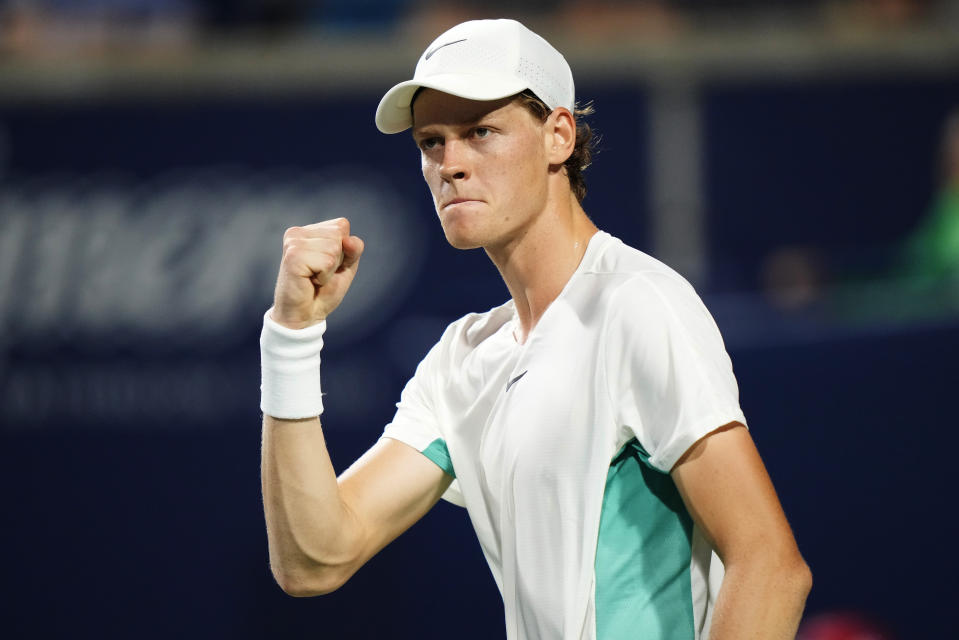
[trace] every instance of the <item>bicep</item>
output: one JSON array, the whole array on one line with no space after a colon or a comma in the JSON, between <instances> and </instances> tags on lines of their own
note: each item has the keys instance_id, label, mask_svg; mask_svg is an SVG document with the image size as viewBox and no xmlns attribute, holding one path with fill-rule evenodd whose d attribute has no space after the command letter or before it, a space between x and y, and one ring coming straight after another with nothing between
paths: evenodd
<instances>
[{"instance_id":1,"label":"bicep","mask_svg":"<svg viewBox=\"0 0 959 640\"><path fill-rule=\"evenodd\" d=\"M670 473L692 517L711 541L725 564L760 550L789 554L798 553L793 536L769 476L747 429L735 422L720 428L696 442L682 457Z\"/></svg>"},{"instance_id":2,"label":"bicep","mask_svg":"<svg viewBox=\"0 0 959 640\"><path fill-rule=\"evenodd\" d=\"M382 438L338 477L341 500L361 533L361 546L354 571L417 521L437 503L454 479L413 447L391 438Z\"/></svg>"}]
</instances>

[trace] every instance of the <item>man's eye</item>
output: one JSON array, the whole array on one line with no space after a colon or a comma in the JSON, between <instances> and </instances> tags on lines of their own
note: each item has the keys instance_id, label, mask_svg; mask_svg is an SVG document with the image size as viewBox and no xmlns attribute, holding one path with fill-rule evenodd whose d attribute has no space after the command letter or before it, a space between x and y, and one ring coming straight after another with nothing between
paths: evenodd
<instances>
[{"instance_id":1,"label":"man's eye","mask_svg":"<svg viewBox=\"0 0 959 640\"><path fill-rule=\"evenodd\" d=\"M422 150L430 150L434 148L439 144L439 140L436 138L427 138L420 141L419 145Z\"/></svg>"},{"instance_id":2,"label":"man's eye","mask_svg":"<svg viewBox=\"0 0 959 640\"><path fill-rule=\"evenodd\" d=\"M477 127L474 131L474 135L478 138L483 138L487 137L491 133L489 129L484 127Z\"/></svg>"}]
</instances>

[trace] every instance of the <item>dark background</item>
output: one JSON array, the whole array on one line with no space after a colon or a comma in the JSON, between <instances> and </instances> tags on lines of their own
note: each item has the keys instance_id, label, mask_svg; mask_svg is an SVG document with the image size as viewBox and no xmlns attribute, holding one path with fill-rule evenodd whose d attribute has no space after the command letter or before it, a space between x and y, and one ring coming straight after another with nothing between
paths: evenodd
<instances>
[{"instance_id":1,"label":"dark background","mask_svg":"<svg viewBox=\"0 0 959 640\"><path fill-rule=\"evenodd\" d=\"M4 488L0 609L4 637L215 638L314 637L502 638L502 604L464 511L443 502L333 595L303 600L285 596L270 577L259 484L258 331L270 301L283 226L356 213L353 230L370 244L357 283L373 292L367 305L332 317L324 354L325 430L335 466L341 471L376 440L416 363L447 324L461 315L501 304L508 292L482 252L456 252L442 240L409 136L381 136L371 120L381 89L309 89L294 91L96 95L79 101L7 94L0 104L0 235L0 374L0 479ZM942 123L959 102L959 80L950 70L920 74L897 72L707 79L700 87L706 274L695 283L724 333L740 386L742 406L815 580L806 616L839 611L861 611L904 639L950 637L955 561L949 544L957 533L951 512L956 424L951 401L959 381L959 318L947 315L849 317L829 310L830 289L851 271L880 290L901 244L930 208L937 190ZM594 125L603 135L584 206L598 226L653 255L648 122L649 82L605 77L579 83L578 94L595 102ZM825 267L817 297L799 309L775 305L762 270L779 249L799 246ZM160 255L172 281L128 308L102 292L122 289L171 226L185 230ZM264 206L262 237L230 226L233 188L242 202ZM286 212L297 193L339 185L334 208ZM218 241L236 247L233 263L206 265L201 256ZM203 297L230 287L236 276L244 284L207 309ZM93 224L105 234L99 243L75 240ZM105 193L128 199L112 219ZM252 251L267 245L272 262ZM90 309L101 297L115 306Z\"/></svg>"}]
</instances>

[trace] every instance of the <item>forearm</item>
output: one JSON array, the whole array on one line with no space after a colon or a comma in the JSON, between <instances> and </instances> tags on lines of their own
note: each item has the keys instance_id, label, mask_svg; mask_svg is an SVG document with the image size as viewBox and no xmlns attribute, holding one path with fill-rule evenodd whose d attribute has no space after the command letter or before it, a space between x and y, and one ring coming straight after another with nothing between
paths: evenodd
<instances>
[{"instance_id":1,"label":"forearm","mask_svg":"<svg viewBox=\"0 0 959 640\"><path fill-rule=\"evenodd\" d=\"M306 595L328 591L339 586L338 568L348 563L353 551L350 541L354 539L355 524L341 498L336 477L318 418L299 420L283 420L264 415L261 477L271 565L274 575L284 590L295 595Z\"/></svg>"},{"instance_id":2,"label":"forearm","mask_svg":"<svg viewBox=\"0 0 959 640\"><path fill-rule=\"evenodd\" d=\"M715 607L709 636L710 640L794 640L811 585L811 573L801 558L783 562L760 558L750 561L727 564L726 572Z\"/></svg>"},{"instance_id":3,"label":"forearm","mask_svg":"<svg viewBox=\"0 0 959 640\"><path fill-rule=\"evenodd\" d=\"M351 572L364 540L362 529L343 499L318 419L323 410L319 371L325 319L339 304L354 278L364 242L349 234L349 222L342 218L300 227L292 227L284 233L283 252L272 308L266 313L260 340L262 377L260 407L264 414L261 476L271 567L280 586L291 595L311 595L337 589Z\"/></svg>"}]
</instances>

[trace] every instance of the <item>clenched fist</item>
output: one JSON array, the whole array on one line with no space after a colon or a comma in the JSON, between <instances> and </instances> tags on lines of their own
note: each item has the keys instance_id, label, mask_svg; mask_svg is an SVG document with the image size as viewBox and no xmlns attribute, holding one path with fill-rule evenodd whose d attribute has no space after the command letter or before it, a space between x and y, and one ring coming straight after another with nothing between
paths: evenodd
<instances>
[{"instance_id":1,"label":"clenched fist","mask_svg":"<svg viewBox=\"0 0 959 640\"><path fill-rule=\"evenodd\" d=\"M341 302L353 280L365 244L360 238L350 235L350 223L345 217L300 227L292 227L285 232L283 242L283 254L275 291L274 304L271 316L274 321L289 328L299 329L322 322Z\"/></svg>"}]
</instances>

